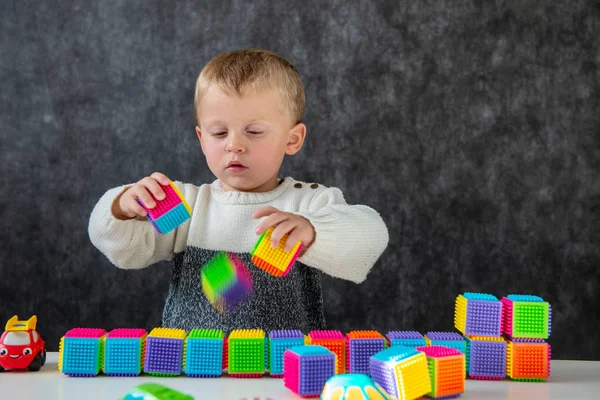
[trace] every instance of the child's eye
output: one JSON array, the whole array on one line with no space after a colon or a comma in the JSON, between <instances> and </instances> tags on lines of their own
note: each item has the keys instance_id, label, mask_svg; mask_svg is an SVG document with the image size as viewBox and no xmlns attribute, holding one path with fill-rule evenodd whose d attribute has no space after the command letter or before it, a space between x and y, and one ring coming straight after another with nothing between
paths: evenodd
<instances>
[{"instance_id":1,"label":"child's eye","mask_svg":"<svg viewBox=\"0 0 600 400\"><path fill-rule=\"evenodd\" d=\"M226 132L216 132L211 134L214 136L222 136L228 133Z\"/></svg>"},{"instance_id":2,"label":"child's eye","mask_svg":"<svg viewBox=\"0 0 600 400\"><path fill-rule=\"evenodd\" d=\"M249 131L247 132L253 135L257 135L263 133L260 131Z\"/></svg>"}]
</instances>

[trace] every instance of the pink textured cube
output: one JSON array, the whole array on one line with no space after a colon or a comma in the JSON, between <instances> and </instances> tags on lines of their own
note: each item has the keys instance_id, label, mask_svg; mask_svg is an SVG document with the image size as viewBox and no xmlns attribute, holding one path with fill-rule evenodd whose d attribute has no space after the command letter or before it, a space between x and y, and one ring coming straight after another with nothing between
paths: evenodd
<instances>
[{"instance_id":1,"label":"pink textured cube","mask_svg":"<svg viewBox=\"0 0 600 400\"><path fill-rule=\"evenodd\" d=\"M66 338L93 338L98 339L106 334L106 330L101 328L73 328L68 331L64 336Z\"/></svg>"}]
</instances>

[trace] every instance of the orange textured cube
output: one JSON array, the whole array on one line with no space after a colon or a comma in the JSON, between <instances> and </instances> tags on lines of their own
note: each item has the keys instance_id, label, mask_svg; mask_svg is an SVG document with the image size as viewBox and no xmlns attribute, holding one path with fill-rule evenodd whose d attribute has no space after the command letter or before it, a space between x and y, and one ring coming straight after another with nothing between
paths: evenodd
<instances>
[{"instance_id":1,"label":"orange textured cube","mask_svg":"<svg viewBox=\"0 0 600 400\"><path fill-rule=\"evenodd\" d=\"M310 344L323 346L328 349L336 355L336 374L341 374L345 373L346 361L345 362L346 350L346 339L342 332L337 330L314 330L309 333L310 340Z\"/></svg>"},{"instance_id":2,"label":"orange textured cube","mask_svg":"<svg viewBox=\"0 0 600 400\"><path fill-rule=\"evenodd\" d=\"M507 342L507 376L514 380L527 381L539 381L546 380L550 375L551 353L550 345L541 339L514 339Z\"/></svg>"}]
</instances>

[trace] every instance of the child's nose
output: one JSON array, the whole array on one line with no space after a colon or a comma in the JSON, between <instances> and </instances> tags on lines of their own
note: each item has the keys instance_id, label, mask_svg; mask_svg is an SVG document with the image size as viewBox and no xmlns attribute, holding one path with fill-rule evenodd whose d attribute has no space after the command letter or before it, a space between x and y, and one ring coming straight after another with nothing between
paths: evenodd
<instances>
[{"instance_id":1,"label":"child's nose","mask_svg":"<svg viewBox=\"0 0 600 400\"><path fill-rule=\"evenodd\" d=\"M234 133L229 135L229 141L227 145L227 151L232 152L244 152L245 150L245 145L243 137L240 135Z\"/></svg>"}]
</instances>

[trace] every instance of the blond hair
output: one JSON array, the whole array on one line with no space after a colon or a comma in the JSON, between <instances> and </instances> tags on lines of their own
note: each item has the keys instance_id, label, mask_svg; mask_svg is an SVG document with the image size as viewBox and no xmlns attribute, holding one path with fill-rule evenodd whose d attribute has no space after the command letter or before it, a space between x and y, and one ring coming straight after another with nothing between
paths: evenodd
<instances>
[{"instance_id":1,"label":"blond hair","mask_svg":"<svg viewBox=\"0 0 600 400\"><path fill-rule=\"evenodd\" d=\"M285 58L271 51L250 48L225 52L213 58L203 69L197 79L194 100L194 108L196 121L199 127L199 106L210 85L216 85L219 89L228 94L234 93L241 95L248 90L254 90L275 89L279 90L283 104L289 113L294 124L302 121L305 104L305 95L300 76L293 64Z\"/></svg>"}]
</instances>

